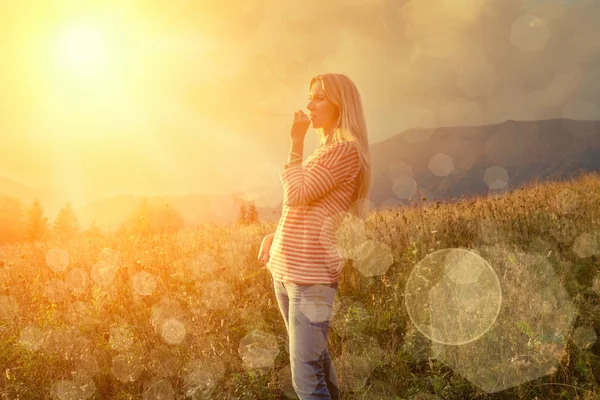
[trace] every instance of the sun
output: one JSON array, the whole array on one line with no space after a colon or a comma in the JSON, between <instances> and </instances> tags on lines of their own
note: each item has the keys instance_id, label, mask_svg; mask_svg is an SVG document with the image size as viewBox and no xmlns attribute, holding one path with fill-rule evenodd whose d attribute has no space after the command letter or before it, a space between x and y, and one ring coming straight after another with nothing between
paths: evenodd
<instances>
[{"instance_id":1,"label":"sun","mask_svg":"<svg viewBox=\"0 0 600 400\"><path fill-rule=\"evenodd\" d=\"M83 21L65 26L58 36L56 50L59 63L66 74L75 74L87 76L92 75L96 76L104 74L108 71L110 64L114 62L115 45L109 27L96 21Z\"/></svg>"},{"instance_id":2,"label":"sun","mask_svg":"<svg viewBox=\"0 0 600 400\"><path fill-rule=\"evenodd\" d=\"M91 15L53 25L46 38L47 45L39 48L36 61L32 63L40 76L39 83L36 88L37 99L36 104L38 118L32 120L32 130L61 148L103 142L108 146L121 140L125 140L123 132L127 132L131 139L139 124L135 116L140 114L134 101L137 87L128 80L130 69L139 70L140 65L131 62L133 49L129 42L123 38L131 38L131 30L135 23L104 15L96 16Z\"/></svg>"}]
</instances>

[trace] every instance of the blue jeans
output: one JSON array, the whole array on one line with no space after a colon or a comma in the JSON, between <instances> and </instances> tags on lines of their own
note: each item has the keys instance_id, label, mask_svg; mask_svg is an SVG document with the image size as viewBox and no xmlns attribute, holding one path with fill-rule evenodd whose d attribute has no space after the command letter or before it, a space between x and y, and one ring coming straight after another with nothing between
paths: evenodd
<instances>
[{"instance_id":1,"label":"blue jeans","mask_svg":"<svg viewBox=\"0 0 600 400\"><path fill-rule=\"evenodd\" d=\"M338 286L338 282L330 284L310 284L306 285L274 280L275 295L282 315L284 319L289 341L289 348L292 382L294 389L301 400L316 399L339 399L339 392L337 378L330 355L327 349L327 339L332 312L333 303Z\"/></svg>"}]
</instances>

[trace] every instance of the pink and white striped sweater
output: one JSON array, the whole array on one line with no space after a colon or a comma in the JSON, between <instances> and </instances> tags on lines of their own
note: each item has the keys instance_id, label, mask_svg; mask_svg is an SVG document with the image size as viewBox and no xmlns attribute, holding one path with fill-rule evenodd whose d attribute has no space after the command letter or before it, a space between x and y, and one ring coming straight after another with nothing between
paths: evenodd
<instances>
[{"instance_id":1,"label":"pink and white striped sweater","mask_svg":"<svg viewBox=\"0 0 600 400\"><path fill-rule=\"evenodd\" d=\"M357 143L346 141L341 143L335 143L325 148L316 150L300 165L296 165L285 168L279 173L283 188L283 199L282 214L270 249L269 260L266 265L275 280L300 284L333 283L339 279L344 261L337 249L336 232L352 202L360 166Z\"/></svg>"}]
</instances>

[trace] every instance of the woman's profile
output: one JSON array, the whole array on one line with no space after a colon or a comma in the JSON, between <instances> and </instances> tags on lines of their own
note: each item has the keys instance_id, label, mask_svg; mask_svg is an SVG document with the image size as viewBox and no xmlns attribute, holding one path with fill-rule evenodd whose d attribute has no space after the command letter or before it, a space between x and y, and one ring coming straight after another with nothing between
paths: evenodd
<instances>
[{"instance_id":1,"label":"woman's profile","mask_svg":"<svg viewBox=\"0 0 600 400\"><path fill-rule=\"evenodd\" d=\"M327 340L333 304L342 270L343 260L336 248L336 232L343 216L350 214L365 221L367 212L371 177L371 165L367 131L361 96L355 84L345 74L329 73L315 76L310 81L307 109L308 115L301 110L295 112L290 134L291 146L287 163L279 173L283 188L282 214L275 233L266 236L261 245L258 258L265 262L272 275L275 295L288 332L290 363L293 386L300 399L339 399L338 381L327 346ZM320 146L303 161L304 138L311 124L319 136Z\"/></svg>"}]
</instances>

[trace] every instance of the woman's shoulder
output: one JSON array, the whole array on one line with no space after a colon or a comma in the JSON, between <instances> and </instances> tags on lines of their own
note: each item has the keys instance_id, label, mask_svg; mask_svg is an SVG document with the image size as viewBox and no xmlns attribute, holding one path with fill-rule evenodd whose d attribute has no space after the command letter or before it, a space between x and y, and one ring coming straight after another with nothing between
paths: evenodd
<instances>
[{"instance_id":1,"label":"woman's shoulder","mask_svg":"<svg viewBox=\"0 0 600 400\"><path fill-rule=\"evenodd\" d=\"M328 146L324 149L312 156L309 161L310 164L316 163L328 168L332 168L337 165L341 165L340 163L342 160L359 159L357 148L354 143L347 141L337 142Z\"/></svg>"},{"instance_id":2,"label":"woman's shoulder","mask_svg":"<svg viewBox=\"0 0 600 400\"><path fill-rule=\"evenodd\" d=\"M331 154L349 154L354 152L358 152L358 147L356 142L347 140L342 141L334 143L330 145L322 151Z\"/></svg>"}]
</instances>

